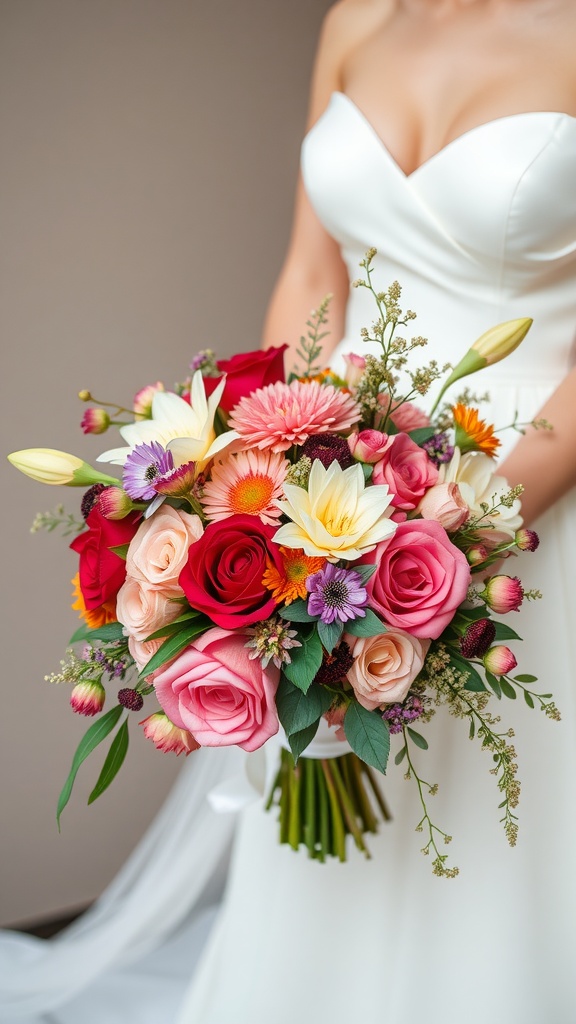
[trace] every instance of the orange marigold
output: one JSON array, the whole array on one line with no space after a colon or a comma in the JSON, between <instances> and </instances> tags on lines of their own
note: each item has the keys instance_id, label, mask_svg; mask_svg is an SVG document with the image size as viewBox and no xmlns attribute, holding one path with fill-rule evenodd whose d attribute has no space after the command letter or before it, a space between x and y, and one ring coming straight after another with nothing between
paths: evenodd
<instances>
[{"instance_id":1,"label":"orange marigold","mask_svg":"<svg viewBox=\"0 0 576 1024\"><path fill-rule=\"evenodd\" d=\"M279 550L283 564L283 572L279 571L271 561L267 560L267 568L262 581L264 586L271 591L275 600L288 604L299 598L303 599L307 598L306 580L309 576L323 568L326 560L321 557L311 557L306 555L302 549L292 549L280 546Z\"/></svg>"},{"instance_id":2,"label":"orange marigold","mask_svg":"<svg viewBox=\"0 0 576 1024\"><path fill-rule=\"evenodd\" d=\"M493 426L480 419L477 409L465 406L460 403L453 407L453 413L455 428L455 442L463 453L470 451L480 451L491 457L495 456L497 450L501 443L499 439L495 436Z\"/></svg>"},{"instance_id":3,"label":"orange marigold","mask_svg":"<svg viewBox=\"0 0 576 1024\"><path fill-rule=\"evenodd\" d=\"M91 610L86 608L80 586L79 576L78 572L71 581L73 588L73 597L76 599L70 608L78 611L80 616L89 628L97 628L107 623L117 621L115 610L115 601L107 602L99 608Z\"/></svg>"}]
</instances>

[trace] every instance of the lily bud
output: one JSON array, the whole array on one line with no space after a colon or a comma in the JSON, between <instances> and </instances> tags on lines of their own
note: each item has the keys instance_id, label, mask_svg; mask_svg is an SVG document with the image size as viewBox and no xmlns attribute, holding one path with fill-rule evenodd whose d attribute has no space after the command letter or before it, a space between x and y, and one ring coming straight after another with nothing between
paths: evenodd
<instances>
[{"instance_id":1,"label":"lily bud","mask_svg":"<svg viewBox=\"0 0 576 1024\"><path fill-rule=\"evenodd\" d=\"M434 404L433 413L445 392L454 382L487 366L495 364L513 352L525 337L533 322L531 318L521 318L504 322L488 330L478 338L453 370L441 390Z\"/></svg>"},{"instance_id":2,"label":"lily bud","mask_svg":"<svg viewBox=\"0 0 576 1024\"><path fill-rule=\"evenodd\" d=\"M86 487L96 483L102 483L110 485L118 485L118 480L94 469L88 464L75 456L58 450L39 448L18 451L8 455L9 462L17 469L37 482L53 485L79 486Z\"/></svg>"}]
</instances>

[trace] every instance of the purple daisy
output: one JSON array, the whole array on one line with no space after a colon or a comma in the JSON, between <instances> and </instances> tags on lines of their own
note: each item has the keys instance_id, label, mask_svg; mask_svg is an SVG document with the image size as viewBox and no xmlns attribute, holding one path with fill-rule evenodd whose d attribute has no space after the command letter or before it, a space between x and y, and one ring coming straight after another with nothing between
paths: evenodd
<instances>
[{"instance_id":1,"label":"purple daisy","mask_svg":"<svg viewBox=\"0 0 576 1024\"><path fill-rule=\"evenodd\" d=\"M307 578L306 587L309 593L308 604L309 615L319 616L326 625L338 619L342 622L365 615L364 607L368 600L368 594L363 584L360 574L350 569L339 568L328 562L325 567Z\"/></svg>"},{"instance_id":2,"label":"purple daisy","mask_svg":"<svg viewBox=\"0 0 576 1024\"><path fill-rule=\"evenodd\" d=\"M157 442L153 441L148 444L137 444L124 463L123 486L129 497L135 500L149 500L155 497L157 493L154 483L157 478L172 471L174 467L172 454Z\"/></svg>"}]
</instances>

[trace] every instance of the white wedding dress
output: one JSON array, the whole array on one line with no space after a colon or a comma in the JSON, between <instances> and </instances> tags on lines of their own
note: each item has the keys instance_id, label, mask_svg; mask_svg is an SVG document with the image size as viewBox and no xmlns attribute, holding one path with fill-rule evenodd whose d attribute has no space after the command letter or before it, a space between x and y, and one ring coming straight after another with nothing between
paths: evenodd
<instances>
[{"instance_id":1,"label":"white wedding dress","mask_svg":"<svg viewBox=\"0 0 576 1024\"><path fill-rule=\"evenodd\" d=\"M519 846L509 850L499 822L498 794L489 756L468 740L466 725L440 712L426 729L431 749L417 759L423 775L441 788L431 803L437 823L455 837L447 852L462 871L454 881L434 878L414 827L421 817L414 785L392 764L383 785L394 817L370 843L374 858L367 862L351 848L349 863L321 865L277 844L277 824L258 799L240 813L224 899L216 912L198 913L196 904L227 846L233 817L212 812L204 797L228 776L240 788L246 759L237 751L203 751L189 758L174 794L120 878L88 916L51 944L7 935L2 954L1 1022L82 1024L421 1024L572 1024L576 1018L576 629L575 554L576 500L573 492L538 523L542 546L513 565L527 587L541 588L545 599L523 607L512 623L525 639L515 646L521 670L538 675L540 690L553 691L564 718L559 725L521 703L503 702L502 719L514 723L522 784ZM402 305L419 313L413 330L430 338L430 356L455 362L478 335L495 323L532 315L535 324L516 354L470 383L492 395L491 414L500 425L532 417L570 368L576 321L576 120L562 113L538 112L505 116L465 133L410 175L404 174L358 108L338 92L304 142L304 181L321 220L340 243L353 280L366 247L377 246L376 283L383 288L397 278L403 286ZM367 292L357 288L350 298L346 336L333 356L336 369L348 350L362 351L358 330L375 317Z\"/></svg>"}]
</instances>

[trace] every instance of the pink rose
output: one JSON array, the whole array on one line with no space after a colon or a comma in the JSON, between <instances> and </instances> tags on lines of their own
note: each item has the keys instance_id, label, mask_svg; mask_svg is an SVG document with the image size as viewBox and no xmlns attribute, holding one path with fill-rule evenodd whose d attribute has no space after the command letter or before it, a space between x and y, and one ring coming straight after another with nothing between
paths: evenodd
<instances>
[{"instance_id":1,"label":"pink rose","mask_svg":"<svg viewBox=\"0 0 576 1024\"><path fill-rule=\"evenodd\" d=\"M246 635L238 631L231 632L221 628L212 628L197 639L178 657L156 676L154 683L157 699L172 722L179 728L190 731L201 746L221 746L238 745L249 752L257 749L278 731L279 725L275 707L275 696L280 674L279 669L270 664L264 669L259 659L251 660L246 646Z\"/></svg>"},{"instance_id":2,"label":"pink rose","mask_svg":"<svg viewBox=\"0 0 576 1024\"><path fill-rule=\"evenodd\" d=\"M422 668L429 645L429 640L420 640L401 630L390 630L380 635L361 638L346 637L355 660L347 675L359 703L369 710L373 710L385 704L404 701L412 683Z\"/></svg>"},{"instance_id":3,"label":"pink rose","mask_svg":"<svg viewBox=\"0 0 576 1024\"><path fill-rule=\"evenodd\" d=\"M182 611L182 605L170 599L170 593L146 583L129 576L119 592L116 607L117 618L126 628L128 635L139 641L145 641L149 635L178 617Z\"/></svg>"},{"instance_id":4,"label":"pink rose","mask_svg":"<svg viewBox=\"0 0 576 1024\"><path fill-rule=\"evenodd\" d=\"M346 367L344 377L345 381L349 388L355 387L361 378L366 366L366 362L365 358L354 353L349 353L342 356Z\"/></svg>"},{"instance_id":5,"label":"pink rose","mask_svg":"<svg viewBox=\"0 0 576 1024\"><path fill-rule=\"evenodd\" d=\"M469 517L470 511L463 499L457 483L438 483L427 490L417 508L418 513L425 519L435 520L448 532L454 531L460 528Z\"/></svg>"},{"instance_id":6,"label":"pink rose","mask_svg":"<svg viewBox=\"0 0 576 1024\"><path fill-rule=\"evenodd\" d=\"M163 505L152 517L142 522L129 546L126 561L126 571L128 576L160 588L165 592L170 591L170 596L177 596L183 593L178 583L178 577L188 560L189 547L200 538L203 532L203 527L199 516L177 510L168 505Z\"/></svg>"},{"instance_id":7,"label":"pink rose","mask_svg":"<svg viewBox=\"0 0 576 1024\"><path fill-rule=\"evenodd\" d=\"M392 505L403 510L410 510L415 508L427 489L434 485L438 478L438 469L430 460L425 450L421 448L405 433L400 433L390 437L387 449L381 459L375 464L372 479L375 484L388 484L392 496Z\"/></svg>"},{"instance_id":8,"label":"pink rose","mask_svg":"<svg viewBox=\"0 0 576 1024\"><path fill-rule=\"evenodd\" d=\"M390 626L408 630L413 636L436 639L451 621L458 607L465 600L470 580L470 570L465 555L452 544L443 528L434 520L411 520L399 524L393 536L377 545L376 549L362 560L377 564L377 570L366 584L370 597L370 604Z\"/></svg>"},{"instance_id":9,"label":"pink rose","mask_svg":"<svg viewBox=\"0 0 576 1024\"><path fill-rule=\"evenodd\" d=\"M366 429L359 432L354 432L348 438L348 444L352 455L359 461L369 464L376 463L383 455L389 443L389 439L388 435L377 430L370 429Z\"/></svg>"},{"instance_id":10,"label":"pink rose","mask_svg":"<svg viewBox=\"0 0 576 1024\"><path fill-rule=\"evenodd\" d=\"M408 433L413 430L430 426L430 419L428 415L411 402L405 402L394 411L391 418L398 431L402 431Z\"/></svg>"}]
</instances>

